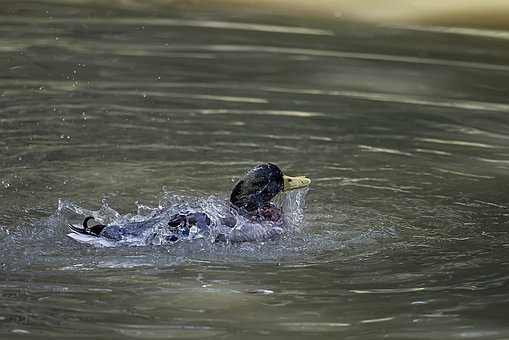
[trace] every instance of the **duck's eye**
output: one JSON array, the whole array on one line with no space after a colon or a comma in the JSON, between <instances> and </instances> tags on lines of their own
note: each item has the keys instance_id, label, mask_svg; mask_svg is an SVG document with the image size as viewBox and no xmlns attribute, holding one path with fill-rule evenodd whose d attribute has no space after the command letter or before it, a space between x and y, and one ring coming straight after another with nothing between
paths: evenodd
<instances>
[{"instance_id":1,"label":"duck's eye","mask_svg":"<svg viewBox=\"0 0 509 340\"><path fill-rule=\"evenodd\" d=\"M288 179L288 182L291 182L292 180L293 179Z\"/></svg>"}]
</instances>

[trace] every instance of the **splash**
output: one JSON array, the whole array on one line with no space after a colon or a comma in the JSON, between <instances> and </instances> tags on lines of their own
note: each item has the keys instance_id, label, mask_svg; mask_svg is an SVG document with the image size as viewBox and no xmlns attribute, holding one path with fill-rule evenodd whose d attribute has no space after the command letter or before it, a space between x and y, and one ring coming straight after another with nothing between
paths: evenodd
<instances>
[{"instance_id":1,"label":"splash","mask_svg":"<svg viewBox=\"0 0 509 340\"><path fill-rule=\"evenodd\" d=\"M275 200L276 205L283 210L283 223L277 222L258 221L247 218L231 207L227 201L216 196L196 197L165 191L156 207L138 203L136 213L122 215L107 204L109 203L104 199L99 210L89 210L81 207L71 201L61 200L58 207L57 214L66 224L80 225L85 216L92 216L99 223L111 226L118 226L118 231L126 228L131 228L133 233L124 233L117 239L113 240L102 237L74 234L67 235L80 242L100 247L159 245L168 245L178 242L199 241L203 243L214 244L219 240L224 242L263 241L277 238L282 235L300 230L304 217L305 197L308 189L302 189L283 194ZM199 214L204 213L210 220L210 224L205 228L194 226L176 234L175 230L168 229L168 221L177 215L182 214ZM224 221L233 217L234 225L225 225Z\"/></svg>"},{"instance_id":2,"label":"splash","mask_svg":"<svg viewBox=\"0 0 509 340\"><path fill-rule=\"evenodd\" d=\"M284 218L285 225L289 226L295 231L299 231L304 221L305 197L309 190L309 188L305 188L300 190L291 191L284 195L282 209L285 213Z\"/></svg>"}]
</instances>

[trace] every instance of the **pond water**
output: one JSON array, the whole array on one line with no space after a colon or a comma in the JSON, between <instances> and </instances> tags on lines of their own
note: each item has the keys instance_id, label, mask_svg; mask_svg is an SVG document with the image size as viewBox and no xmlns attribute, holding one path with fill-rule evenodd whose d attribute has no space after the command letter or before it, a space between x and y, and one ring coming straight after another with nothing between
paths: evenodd
<instances>
[{"instance_id":1,"label":"pond water","mask_svg":"<svg viewBox=\"0 0 509 340\"><path fill-rule=\"evenodd\" d=\"M8 2L0 8L0 337L4 339L135 338L287 339L466 338L509 338L509 231L509 52L507 36L470 31L465 34L264 15L259 16L237 11L207 11L165 6L107 8L80 2ZM79 244L66 237L65 207L126 214L153 207L171 193L194 198L227 197L236 179L258 162L274 162L291 175L307 175L313 181L306 198L305 219L298 232L270 242L210 246L97 248Z\"/></svg>"}]
</instances>

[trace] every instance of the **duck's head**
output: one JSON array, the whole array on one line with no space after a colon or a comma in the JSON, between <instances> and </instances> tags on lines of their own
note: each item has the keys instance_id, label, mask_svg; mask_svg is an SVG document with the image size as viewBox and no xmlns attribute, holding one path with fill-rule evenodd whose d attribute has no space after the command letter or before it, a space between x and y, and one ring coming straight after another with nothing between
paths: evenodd
<instances>
[{"instance_id":1,"label":"duck's head","mask_svg":"<svg viewBox=\"0 0 509 340\"><path fill-rule=\"evenodd\" d=\"M310 179L304 176L292 177L284 175L282 171L276 165L269 163L265 163L259 165L248 171L246 175L239 180L233 189L230 198L230 202L237 207L248 211L254 211L260 208L266 207L270 202L278 193L306 187L311 183Z\"/></svg>"}]
</instances>

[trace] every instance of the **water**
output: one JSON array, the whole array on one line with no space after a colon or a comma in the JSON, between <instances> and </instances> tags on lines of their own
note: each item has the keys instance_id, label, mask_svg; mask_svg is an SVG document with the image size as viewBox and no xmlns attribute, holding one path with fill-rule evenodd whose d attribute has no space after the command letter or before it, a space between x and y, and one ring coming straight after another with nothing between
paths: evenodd
<instances>
[{"instance_id":1,"label":"water","mask_svg":"<svg viewBox=\"0 0 509 340\"><path fill-rule=\"evenodd\" d=\"M491 36L473 31L463 34L269 16L251 16L241 11L209 12L156 4L145 7L100 8L87 2L58 5L36 1L24 5L6 0L0 10L0 207L0 336L5 339L132 338L246 338L307 339L311 337L359 339L393 338L467 338L500 339L509 337L506 313L509 309L508 269L509 241L508 182L509 154L508 43L504 36ZM122 215L138 213L138 207L155 207L168 191L196 198L227 197L236 179L261 160L277 163L290 175L307 175L314 181L306 198L305 218L300 230L277 241L236 246L138 247L103 249L78 244L67 237L58 202L71 202L81 208Z\"/></svg>"}]
</instances>

